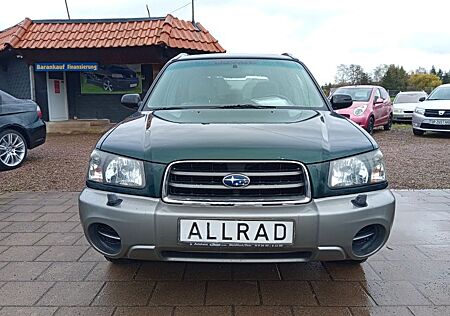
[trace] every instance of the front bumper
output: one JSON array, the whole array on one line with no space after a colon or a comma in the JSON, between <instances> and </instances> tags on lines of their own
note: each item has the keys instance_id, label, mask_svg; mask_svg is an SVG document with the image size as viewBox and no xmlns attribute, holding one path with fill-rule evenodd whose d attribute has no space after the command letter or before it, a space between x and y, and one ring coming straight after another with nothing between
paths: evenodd
<instances>
[{"instance_id":1,"label":"front bumper","mask_svg":"<svg viewBox=\"0 0 450 316\"><path fill-rule=\"evenodd\" d=\"M241 262L289 262L318 260L323 261L352 259L356 260L365 258L378 250L387 240L393 222L395 210L395 198L389 189L367 192L367 207L355 207L351 202L358 194L315 199L309 203L300 205L268 206L223 206L177 205L164 203L160 199L121 194L115 194L124 201L117 207L106 206L108 192L85 188L79 198L79 209L81 221L88 241L100 252L112 258L123 258L164 261ZM280 248L234 247L199 247L178 243L178 222L180 218L202 219L257 220L294 220L295 237L294 244ZM352 241L356 233L365 226L373 224L383 225L386 233L379 248L363 257L357 256L352 252ZM115 254L104 253L96 247L88 233L89 226L97 223L106 224L116 230L121 239L121 247L119 252Z\"/></svg>"},{"instance_id":2,"label":"front bumper","mask_svg":"<svg viewBox=\"0 0 450 316\"><path fill-rule=\"evenodd\" d=\"M412 125L413 129L422 130L422 131L443 132L450 132L450 118L430 117L426 117L423 115L416 113L414 113L412 117ZM443 122L444 120L446 124L434 124L437 122Z\"/></svg>"},{"instance_id":3,"label":"front bumper","mask_svg":"<svg viewBox=\"0 0 450 316\"><path fill-rule=\"evenodd\" d=\"M412 118L412 113L406 113L400 112L402 113L395 113L394 111L393 116L393 120L396 121L407 121L411 122Z\"/></svg>"},{"instance_id":4,"label":"front bumper","mask_svg":"<svg viewBox=\"0 0 450 316\"><path fill-rule=\"evenodd\" d=\"M368 120L369 116L365 115L357 116L355 115L351 112L343 112L342 115L346 117L363 128L366 129L367 129L368 125Z\"/></svg>"}]
</instances>

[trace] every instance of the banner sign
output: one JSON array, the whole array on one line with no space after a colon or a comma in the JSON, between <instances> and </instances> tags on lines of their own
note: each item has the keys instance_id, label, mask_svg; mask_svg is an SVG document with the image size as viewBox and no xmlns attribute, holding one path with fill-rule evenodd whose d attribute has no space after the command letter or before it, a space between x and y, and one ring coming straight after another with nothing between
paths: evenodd
<instances>
[{"instance_id":1,"label":"banner sign","mask_svg":"<svg viewBox=\"0 0 450 316\"><path fill-rule=\"evenodd\" d=\"M62 71L77 72L93 72L98 70L98 63L92 62L84 62L62 63L49 63L35 63L35 71L40 72Z\"/></svg>"}]
</instances>

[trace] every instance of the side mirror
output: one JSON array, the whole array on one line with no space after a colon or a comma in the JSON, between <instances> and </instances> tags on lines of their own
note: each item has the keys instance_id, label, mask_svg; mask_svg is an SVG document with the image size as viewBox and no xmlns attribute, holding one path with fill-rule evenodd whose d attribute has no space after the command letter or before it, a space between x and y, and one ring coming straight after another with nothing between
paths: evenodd
<instances>
[{"instance_id":1,"label":"side mirror","mask_svg":"<svg viewBox=\"0 0 450 316\"><path fill-rule=\"evenodd\" d=\"M419 100L419 102L422 102L426 100L426 97L420 97Z\"/></svg>"},{"instance_id":2,"label":"side mirror","mask_svg":"<svg viewBox=\"0 0 450 316\"><path fill-rule=\"evenodd\" d=\"M330 101L333 109L336 110L350 107L353 103L352 97L350 95L344 94L336 94L331 97Z\"/></svg>"},{"instance_id":3,"label":"side mirror","mask_svg":"<svg viewBox=\"0 0 450 316\"><path fill-rule=\"evenodd\" d=\"M126 94L122 96L121 100L121 104L126 107L133 110L137 110L141 102L141 99L139 94Z\"/></svg>"},{"instance_id":4,"label":"side mirror","mask_svg":"<svg viewBox=\"0 0 450 316\"><path fill-rule=\"evenodd\" d=\"M376 104L380 104L384 102L384 101L385 100L380 97L378 97L378 98L374 100L374 106Z\"/></svg>"}]
</instances>

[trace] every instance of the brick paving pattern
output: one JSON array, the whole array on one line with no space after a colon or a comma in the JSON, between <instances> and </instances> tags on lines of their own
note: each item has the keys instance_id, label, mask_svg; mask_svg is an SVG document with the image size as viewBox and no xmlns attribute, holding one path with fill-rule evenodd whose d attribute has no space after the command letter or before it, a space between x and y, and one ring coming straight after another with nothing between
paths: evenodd
<instances>
[{"instance_id":1,"label":"brick paving pattern","mask_svg":"<svg viewBox=\"0 0 450 316\"><path fill-rule=\"evenodd\" d=\"M450 190L426 190L422 191L396 191L397 211L394 227L387 246L360 266L340 263L238 264L218 264L147 262L133 262L122 265L112 265L90 247L84 238L78 216L77 192L22 192L0 193L0 315L252 315L431 315L450 315Z\"/></svg>"}]
</instances>

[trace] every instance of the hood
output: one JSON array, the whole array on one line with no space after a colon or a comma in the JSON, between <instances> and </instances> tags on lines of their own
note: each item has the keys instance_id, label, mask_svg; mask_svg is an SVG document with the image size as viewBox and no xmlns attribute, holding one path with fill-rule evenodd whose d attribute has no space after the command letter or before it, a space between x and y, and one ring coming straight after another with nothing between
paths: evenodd
<instances>
[{"instance_id":1,"label":"hood","mask_svg":"<svg viewBox=\"0 0 450 316\"><path fill-rule=\"evenodd\" d=\"M416 105L419 107L427 109L434 109L441 110L446 109L446 110L450 109L450 100L426 100Z\"/></svg>"},{"instance_id":2,"label":"hood","mask_svg":"<svg viewBox=\"0 0 450 316\"><path fill-rule=\"evenodd\" d=\"M395 109L399 109L409 111L414 111L417 106L420 106L421 103L420 103L414 102L416 103L397 103L393 104L393 108Z\"/></svg>"},{"instance_id":3,"label":"hood","mask_svg":"<svg viewBox=\"0 0 450 316\"><path fill-rule=\"evenodd\" d=\"M148 161L166 164L176 160L199 159L277 159L294 160L306 163L321 162L372 150L377 147L372 138L358 127L344 118L332 112L324 111L276 109L264 110L219 109L207 110L176 110L139 113L121 123L101 140L97 146L104 151Z\"/></svg>"}]
</instances>

